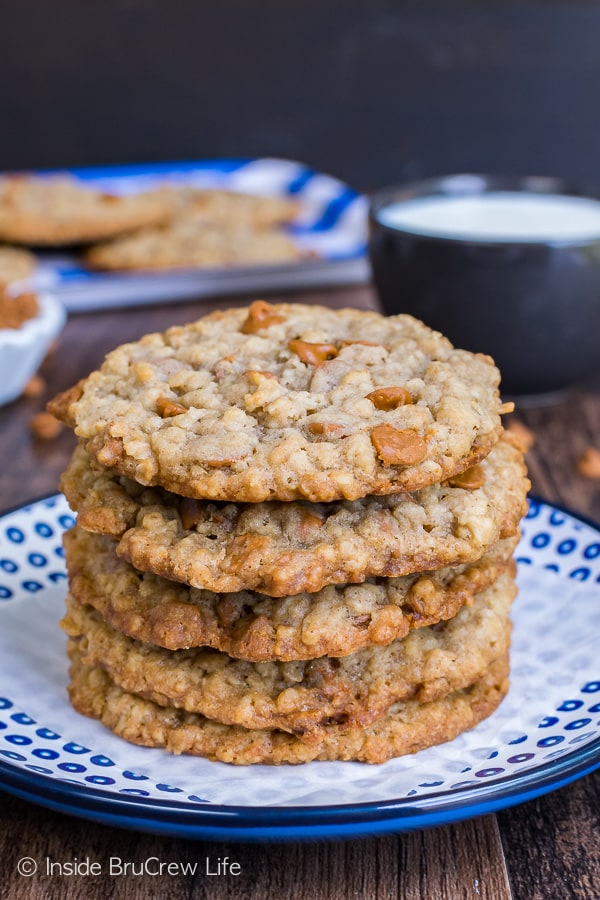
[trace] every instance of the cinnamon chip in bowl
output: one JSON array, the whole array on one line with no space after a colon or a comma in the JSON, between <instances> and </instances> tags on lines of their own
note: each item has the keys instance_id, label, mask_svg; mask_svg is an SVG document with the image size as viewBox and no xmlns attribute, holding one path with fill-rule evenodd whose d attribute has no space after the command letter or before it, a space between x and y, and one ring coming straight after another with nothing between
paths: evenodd
<instances>
[{"instance_id":1,"label":"cinnamon chip in bowl","mask_svg":"<svg viewBox=\"0 0 600 900\"><path fill-rule=\"evenodd\" d=\"M66 314L62 306L55 297L49 294L36 295L29 293L11 296L6 291L0 291L0 404L8 403L21 395L28 382L36 372L48 349L63 327L66 319Z\"/></svg>"}]
</instances>

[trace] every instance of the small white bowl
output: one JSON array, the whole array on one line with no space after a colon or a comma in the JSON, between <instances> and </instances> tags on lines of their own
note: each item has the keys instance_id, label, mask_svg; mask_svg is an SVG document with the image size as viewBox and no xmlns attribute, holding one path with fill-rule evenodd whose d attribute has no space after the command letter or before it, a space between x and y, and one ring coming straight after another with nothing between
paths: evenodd
<instances>
[{"instance_id":1,"label":"small white bowl","mask_svg":"<svg viewBox=\"0 0 600 900\"><path fill-rule=\"evenodd\" d=\"M28 381L37 371L50 345L63 328L66 320L66 312L58 300L51 294L44 293L37 296L39 310L38 315L25 321L21 327L14 329L0 329L0 405L6 404L20 396Z\"/></svg>"}]
</instances>

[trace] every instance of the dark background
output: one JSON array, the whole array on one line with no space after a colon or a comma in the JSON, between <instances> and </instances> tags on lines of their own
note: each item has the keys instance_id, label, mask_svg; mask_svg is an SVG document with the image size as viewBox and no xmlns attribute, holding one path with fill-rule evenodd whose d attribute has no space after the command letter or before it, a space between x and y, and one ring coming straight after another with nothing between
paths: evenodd
<instances>
[{"instance_id":1,"label":"dark background","mask_svg":"<svg viewBox=\"0 0 600 900\"><path fill-rule=\"evenodd\" d=\"M92 4L77 0L0 0L0 169L219 157L276 155L302 160L364 189L407 178L463 170L496 172L556 174L591 183L600 182L600 3L522 3L396 3L379 0L115 0Z\"/></svg>"}]
</instances>

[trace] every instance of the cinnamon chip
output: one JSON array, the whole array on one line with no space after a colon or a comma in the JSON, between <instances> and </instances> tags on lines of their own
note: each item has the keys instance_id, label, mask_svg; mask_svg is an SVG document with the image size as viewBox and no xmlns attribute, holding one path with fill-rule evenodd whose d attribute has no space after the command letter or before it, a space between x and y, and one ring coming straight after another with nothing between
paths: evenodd
<instances>
[{"instance_id":1,"label":"cinnamon chip","mask_svg":"<svg viewBox=\"0 0 600 900\"><path fill-rule=\"evenodd\" d=\"M49 412L40 412L33 416L29 423L29 429L34 437L41 440L53 440L59 435L63 427L62 423Z\"/></svg>"},{"instance_id":2,"label":"cinnamon chip","mask_svg":"<svg viewBox=\"0 0 600 900\"><path fill-rule=\"evenodd\" d=\"M475 465L461 473L453 476L447 480L446 484L452 487L461 488L465 490L472 491L479 489L485 482L485 473L483 469L480 465Z\"/></svg>"},{"instance_id":3,"label":"cinnamon chip","mask_svg":"<svg viewBox=\"0 0 600 900\"><path fill-rule=\"evenodd\" d=\"M403 405L407 405L412 403L412 397L409 391L403 387L397 387L391 386L377 389L366 395L366 399L369 399L378 410L391 410Z\"/></svg>"},{"instance_id":4,"label":"cinnamon chip","mask_svg":"<svg viewBox=\"0 0 600 900\"><path fill-rule=\"evenodd\" d=\"M600 451L593 447L588 447L579 457L577 461L577 466L578 472L586 478L595 479L600 479Z\"/></svg>"},{"instance_id":5,"label":"cinnamon chip","mask_svg":"<svg viewBox=\"0 0 600 900\"><path fill-rule=\"evenodd\" d=\"M18 329L28 320L36 317L39 312L39 308L36 296L31 293L24 293L13 297L0 288L0 328L5 329Z\"/></svg>"},{"instance_id":6,"label":"cinnamon chip","mask_svg":"<svg viewBox=\"0 0 600 900\"><path fill-rule=\"evenodd\" d=\"M177 402L165 397L159 397L156 402L157 411L163 418L167 418L187 413L188 412L188 408Z\"/></svg>"},{"instance_id":7,"label":"cinnamon chip","mask_svg":"<svg viewBox=\"0 0 600 900\"><path fill-rule=\"evenodd\" d=\"M41 376L36 374L31 377L23 389L22 396L29 398L37 398L43 395L46 391L47 386L45 381Z\"/></svg>"},{"instance_id":8,"label":"cinnamon chip","mask_svg":"<svg viewBox=\"0 0 600 900\"><path fill-rule=\"evenodd\" d=\"M248 315L241 327L242 334L253 334L264 328L285 321L285 317L275 312L272 305L262 300L257 300L252 303L249 309Z\"/></svg>"},{"instance_id":9,"label":"cinnamon chip","mask_svg":"<svg viewBox=\"0 0 600 900\"><path fill-rule=\"evenodd\" d=\"M427 454L427 445L425 439L417 432L411 429L400 430L386 424L375 426L371 434L371 440L379 457L385 465L411 465L421 462Z\"/></svg>"},{"instance_id":10,"label":"cinnamon chip","mask_svg":"<svg viewBox=\"0 0 600 900\"><path fill-rule=\"evenodd\" d=\"M337 356L338 352L337 348L333 344L327 343L313 343L295 339L288 342L288 348L299 356L302 362L316 366Z\"/></svg>"},{"instance_id":11,"label":"cinnamon chip","mask_svg":"<svg viewBox=\"0 0 600 900\"><path fill-rule=\"evenodd\" d=\"M348 426L335 423L313 422L308 425L308 429L311 434L318 436L323 436L332 438L340 437L348 433Z\"/></svg>"},{"instance_id":12,"label":"cinnamon chip","mask_svg":"<svg viewBox=\"0 0 600 900\"><path fill-rule=\"evenodd\" d=\"M184 529L188 530L192 528L202 520L201 505L199 501L191 498L183 498L178 506L179 515Z\"/></svg>"}]
</instances>

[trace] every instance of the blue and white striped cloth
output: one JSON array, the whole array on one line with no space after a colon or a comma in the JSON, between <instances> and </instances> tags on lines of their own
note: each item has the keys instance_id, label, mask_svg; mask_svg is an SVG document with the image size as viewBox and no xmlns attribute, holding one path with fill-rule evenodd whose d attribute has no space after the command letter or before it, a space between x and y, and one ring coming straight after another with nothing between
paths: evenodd
<instances>
[{"instance_id":1,"label":"blue and white striped cloth","mask_svg":"<svg viewBox=\"0 0 600 900\"><path fill-rule=\"evenodd\" d=\"M316 257L294 264L164 272L102 273L85 270L75 255L50 252L40 254L40 282L55 293L69 310L78 311L137 305L239 292L252 292L362 282L369 276L366 258L367 200L338 179L315 171L298 162L268 158L251 160L225 160L150 164L72 169L71 174L98 189L113 193L128 194L151 189L167 182L199 188L215 188L257 194L293 196L300 200L301 214L289 227L292 237L303 250L313 251Z\"/></svg>"}]
</instances>

